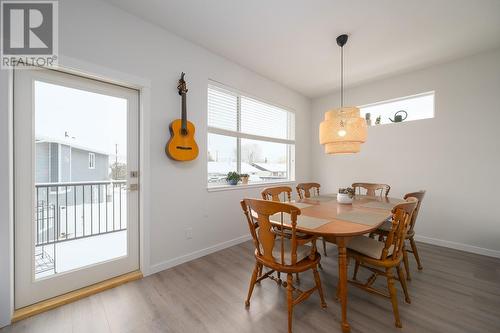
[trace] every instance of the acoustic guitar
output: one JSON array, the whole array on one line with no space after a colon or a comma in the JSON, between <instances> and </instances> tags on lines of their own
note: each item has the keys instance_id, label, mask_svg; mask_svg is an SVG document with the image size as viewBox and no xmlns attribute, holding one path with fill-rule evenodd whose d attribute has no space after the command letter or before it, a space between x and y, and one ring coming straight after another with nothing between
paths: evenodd
<instances>
[{"instance_id":1,"label":"acoustic guitar","mask_svg":"<svg viewBox=\"0 0 500 333\"><path fill-rule=\"evenodd\" d=\"M174 120L170 125L170 132L171 136L165 148L167 156L178 161L189 161L197 158L199 151L198 146L194 139L195 127L193 123L187 120L186 95L188 91L185 79L185 73L183 72L179 81L177 89L179 94L181 97L181 119Z\"/></svg>"}]
</instances>

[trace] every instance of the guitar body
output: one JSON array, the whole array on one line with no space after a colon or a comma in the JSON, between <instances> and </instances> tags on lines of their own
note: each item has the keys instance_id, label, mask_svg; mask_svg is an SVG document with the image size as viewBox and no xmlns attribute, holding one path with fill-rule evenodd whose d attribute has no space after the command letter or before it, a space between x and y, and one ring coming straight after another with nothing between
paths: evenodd
<instances>
[{"instance_id":1,"label":"guitar body","mask_svg":"<svg viewBox=\"0 0 500 333\"><path fill-rule=\"evenodd\" d=\"M166 146L166 154L172 159L179 161L190 161L195 159L198 155L199 151L198 146L194 139L195 129L194 124L187 120L187 131L184 133L182 129L182 119L178 119L173 121L170 125L170 131L171 137L168 142Z\"/></svg>"}]
</instances>

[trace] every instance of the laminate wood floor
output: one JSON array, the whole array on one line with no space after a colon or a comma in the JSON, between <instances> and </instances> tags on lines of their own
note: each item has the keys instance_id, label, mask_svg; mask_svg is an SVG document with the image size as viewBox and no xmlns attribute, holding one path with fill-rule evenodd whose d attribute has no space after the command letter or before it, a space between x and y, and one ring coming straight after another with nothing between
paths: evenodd
<instances>
[{"instance_id":1,"label":"laminate wood floor","mask_svg":"<svg viewBox=\"0 0 500 333\"><path fill-rule=\"evenodd\" d=\"M250 309L246 310L244 304L250 277L254 262L252 244L247 242L173 268L58 308L25 320L0 330L1 333L28 332L38 333L171 332L187 333L196 332L232 333L259 332L287 332L286 298L285 289L279 287L272 280L265 280L255 288ZM398 284L399 302L403 328L397 330L393 325L393 316L389 300L349 286L348 315L353 332L451 332L455 333L500 332L500 259L471 254L430 245L418 243L424 269L419 273L411 256L412 278L409 287L412 304L406 304ZM328 256L322 258L323 271L320 272L327 298L328 308L322 310L317 293L297 306L294 313L294 332L340 332L339 320L340 312L339 304L334 299L337 276L336 247L328 246ZM311 271L301 275L301 283L303 290L314 284ZM380 278L375 285L385 288L385 280ZM360 277L366 277L370 274L360 270Z\"/></svg>"}]
</instances>

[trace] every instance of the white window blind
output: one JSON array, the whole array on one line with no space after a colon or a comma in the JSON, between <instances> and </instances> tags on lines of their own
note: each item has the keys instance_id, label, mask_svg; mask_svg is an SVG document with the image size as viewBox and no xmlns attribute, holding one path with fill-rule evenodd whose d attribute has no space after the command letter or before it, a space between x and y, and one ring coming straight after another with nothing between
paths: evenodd
<instances>
[{"instance_id":1,"label":"white window blind","mask_svg":"<svg viewBox=\"0 0 500 333\"><path fill-rule=\"evenodd\" d=\"M293 113L287 111L277 107L257 101L253 99L245 97L241 97L241 132L251 134L283 139L293 139L293 136L288 127L289 117L293 117Z\"/></svg>"},{"instance_id":2,"label":"white window blind","mask_svg":"<svg viewBox=\"0 0 500 333\"><path fill-rule=\"evenodd\" d=\"M237 129L237 106L238 100L237 96L232 94L228 91L218 88L217 89L209 88L208 99L208 126L221 129L236 131Z\"/></svg>"},{"instance_id":3,"label":"white window blind","mask_svg":"<svg viewBox=\"0 0 500 333\"><path fill-rule=\"evenodd\" d=\"M208 185L224 184L227 173L231 171L248 174L252 183L259 182L282 181L292 180L294 176L294 154L295 144L294 140L295 116L293 112L277 106L266 103L219 86L210 84L208 90Z\"/></svg>"}]
</instances>

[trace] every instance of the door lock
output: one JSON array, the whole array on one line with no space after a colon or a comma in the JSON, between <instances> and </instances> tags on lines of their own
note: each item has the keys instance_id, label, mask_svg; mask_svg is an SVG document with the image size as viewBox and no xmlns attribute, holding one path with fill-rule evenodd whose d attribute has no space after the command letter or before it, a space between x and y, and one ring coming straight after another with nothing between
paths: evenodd
<instances>
[{"instance_id":1,"label":"door lock","mask_svg":"<svg viewBox=\"0 0 500 333\"><path fill-rule=\"evenodd\" d=\"M127 189L129 192L133 191L137 191L139 187L139 185L137 184L130 184Z\"/></svg>"}]
</instances>

